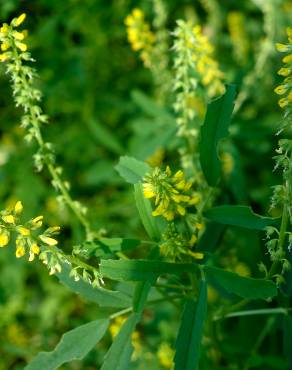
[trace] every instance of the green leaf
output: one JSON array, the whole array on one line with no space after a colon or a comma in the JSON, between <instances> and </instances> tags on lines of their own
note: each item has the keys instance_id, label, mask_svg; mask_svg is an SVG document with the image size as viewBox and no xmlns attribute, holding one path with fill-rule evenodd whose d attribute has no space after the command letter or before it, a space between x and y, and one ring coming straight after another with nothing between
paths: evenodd
<instances>
[{"instance_id":1,"label":"green leaf","mask_svg":"<svg viewBox=\"0 0 292 370\"><path fill-rule=\"evenodd\" d=\"M70 270L67 266L63 265L61 272L57 274L59 279L62 284L75 293L79 294L84 299L95 303L102 307L112 307L123 308L131 306L131 297L121 292L116 291L112 291L98 287L93 287L88 283L83 280L76 281L71 277L69 276Z\"/></svg>"},{"instance_id":2,"label":"green leaf","mask_svg":"<svg viewBox=\"0 0 292 370\"><path fill-rule=\"evenodd\" d=\"M148 172L150 172L150 166L146 163L138 160L132 157L124 156L120 158L119 162L115 167L116 171L117 170L121 177L122 177L128 182L132 184L135 184L142 181L144 176Z\"/></svg>"},{"instance_id":3,"label":"green leaf","mask_svg":"<svg viewBox=\"0 0 292 370\"><path fill-rule=\"evenodd\" d=\"M235 85L227 85L225 94L212 102L208 105L204 123L201 129L201 138L199 146L201 166L205 177L210 186L216 186L219 179L220 178L221 168L220 162L218 156L218 145L219 141L228 135L228 128L234 106L234 99L236 94Z\"/></svg>"},{"instance_id":4,"label":"green leaf","mask_svg":"<svg viewBox=\"0 0 292 370\"><path fill-rule=\"evenodd\" d=\"M134 189L136 205L140 216L140 218L145 229L151 240L158 241L160 240L160 234L156 221L152 215L152 209L150 201L144 197L143 192L143 187L141 183L138 183L134 185Z\"/></svg>"},{"instance_id":5,"label":"green leaf","mask_svg":"<svg viewBox=\"0 0 292 370\"><path fill-rule=\"evenodd\" d=\"M204 268L206 273L207 279L211 284L213 280L214 281L224 288L227 291L243 298L252 299L267 299L277 295L277 287L272 281L263 279L257 279L245 277L239 275L235 273L218 268L214 267L206 266Z\"/></svg>"},{"instance_id":6,"label":"green leaf","mask_svg":"<svg viewBox=\"0 0 292 370\"><path fill-rule=\"evenodd\" d=\"M203 330L203 325L205 320L207 309L207 286L206 281L201 281L199 294L197 302L190 300L186 300L181 323L176 343L176 351L174 360L175 364L175 370L197 370L200 356L200 348Z\"/></svg>"},{"instance_id":7,"label":"green leaf","mask_svg":"<svg viewBox=\"0 0 292 370\"><path fill-rule=\"evenodd\" d=\"M195 272L198 268L197 264L185 263L172 263L159 261L139 260L109 260L101 260L100 267L100 271L104 277L110 278L114 280L136 281L140 281L151 280L156 279L159 275L164 274L181 274L187 272Z\"/></svg>"},{"instance_id":8,"label":"green leaf","mask_svg":"<svg viewBox=\"0 0 292 370\"><path fill-rule=\"evenodd\" d=\"M121 329L115 338L111 346L104 359L103 365L100 370L129 370L131 357L133 351L133 347L131 343L131 336L139 319L140 315L136 313L132 313L127 320L123 325Z\"/></svg>"},{"instance_id":9,"label":"green leaf","mask_svg":"<svg viewBox=\"0 0 292 370\"><path fill-rule=\"evenodd\" d=\"M268 217L264 217L254 213L251 208L246 206L232 205L223 205L221 206L213 207L204 213L204 216L210 220L214 221L221 224L237 226L252 229L261 230L268 226L277 224L278 219Z\"/></svg>"},{"instance_id":10,"label":"green leaf","mask_svg":"<svg viewBox=\"0 0 292 370\"><path fill-rule=\"evenodd\" d=\"M288 366L287 369L292 369L292 350L291 352L292 344L292 315L287 315L283 317L283 340L284 352L288 362Z\"/></svg>"},{"instance_id":11,"label":"green leaf","mask_svg":"<svg viewBox=\"0 0 292 370\"><path fill-rule=\"evenodd\" d=\"M96 320L80 326L64 334L54 350L51 352L41 352L33 359L31 363L26 366L24 370L52 370L56 369L63 364L73 360L81 360L96 344L104 335L110 322L106 319L101 320Z\"/></svg>"},{"instance_id":12,"label":"green leaf","mask_svg":"<svg viewBox=\"0 0 292 370\"><path fill-rule=\"evenodd\" d=\"M118 139L116 135L114 135L110 129L95 120L88 120L87 124L90 130L97 142L113 152L114 153L119 155L123 153L124 149Z\"/></svg>"}]
</instances>

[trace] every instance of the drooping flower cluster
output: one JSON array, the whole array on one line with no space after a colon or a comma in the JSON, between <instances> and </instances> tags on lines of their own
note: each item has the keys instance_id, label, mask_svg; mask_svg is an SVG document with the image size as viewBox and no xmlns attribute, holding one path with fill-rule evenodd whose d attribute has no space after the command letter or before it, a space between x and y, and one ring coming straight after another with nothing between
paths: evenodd
<instances>
[{"instance_id":1,"label":"drooping flower cluster","mask_svg":"<svg viewBox=\"0 0 292 370\"><path fill-rule=\"evenodd\" d=\"M182 20L178 20L176 29L173 34L175 39L173 47L175 54L174 66L176 75L175 76L174 89L176 92L176 101L174 107L175 111L179 114L177 121L179 128L179 135L188 135L191 133L193 137L198 135L198 128L194 132L190 131L190 121L192 121L198 114L193 103L200 99L206 100L207 97L212 97L217 94L222 94L224 91L224 86L222 82L223 74L218 67L218 63L212 58L213 48L208 39L203 33L200 26L193 26ZM206 87L206 90L202 89L202 85Z\"/></svg>"},{"instance_id":2,"label":"drooping flower cluster","mask_svg":"<svg viewBox=\"0 0 292 370\"><path fill-rule=\"evenodd\" d=\"M40 254L42 246L44 247L57 245L58 241L52 237L59 232L60 228L59 226L49 228L44 232L40 233L39 229L41 228L43 221L43 216L38 216L23 224L20 221L20 217L23 210L22 202L18 201L13 208L8 208L0 212L1 217L0 226L0 247L4 247L8 245L12 235L16 235L16 251L15 253L17 258L23 257L28 252L30 262L34 260L35 256L41 255Z\"/></svg>"},{"instance_id":3,"label":"drooping flower cluster","mask_svg":"<svg viewBox=\"0 0 292 370\"><path fill-rule=\"evenodd\" d=\"M291 113L292 103L292 78L291 74L292 70L292 28L287 29L288 40L287 44L276 43L276 47L279 52L288 54L282 59L284 65L278 72L279 75L285 77L282 83L273 90L282 97L280 99L278 102L280 107L286 109L287 115Z\"/></svg>"},{"instance_id":4,"label":"drooping flower cluster","mask_svg":"<svg viewBox=\"0 0 292 370\"><path fill-rule=\"evenodd\" d=\"M150 25L145 21L145 17L143 12L141 9L135 8L130 15L127 16L125 20L125 24L127 27L127 31L128 39L134 51L140 51L140 56L144 63L146 67L151 67L151 56L153 48L153 44L155 40L155 37L153 33L150 28Z\"/></svg>"},{"instance_id":5,"label":"drooping flower cluster","mask_svg":"<svg viewBox=\"0 0 292 370\"><path fill-rule=\"evenodd\" d=\"M34 156L35 168L40 171L46 166L52 178L52 184L59 193L58 199L62 204L66 204L73 212L85 228L88 240L93 238L94 233L91 229L89 224L85 216L86 208L76 201L72 199L69 193L70 184L62 178L62 168L56 165L53 147L51 143L45 142L40 128L43 124L48 122L48 117L44 114L40 104L42 94L40 90L35 87L36 71L26 63L34 61L27 50L27 46L23 41L26 36L26 31L18 31L17 28L22 24L26 17L24 13L18 17L11 20L10 24L4 23L0 29L0 39L2 54L0 54L0 61L5 62L6 71L11 79L14 100L17 107L21 107L24 113L21 119L21 126L26 129L26 134L25 138L28 142L34 139L37 143L39 148L38 152Z\"/></svg>"},{"instance_id":6,"label":"drooping flower cluster","mask_svg":"<svg viewBox=\"0 0 292 370\"><path fill-rule=\"evenodd\" d=\"M186 207L198 204L201 199L200 194L195 192L191 193L192 182L186 180L183 171L179 170L173 176L169 167L167 166L165 171L163 171L158 167L154 169L152 173L145 176L143 185L143 189L145 198L155 198L155 203L156 209L152 212L153 216L163 216L166 220L171 221L178 215L183 216L186 214Z\"/></svg>"}]
</instances>

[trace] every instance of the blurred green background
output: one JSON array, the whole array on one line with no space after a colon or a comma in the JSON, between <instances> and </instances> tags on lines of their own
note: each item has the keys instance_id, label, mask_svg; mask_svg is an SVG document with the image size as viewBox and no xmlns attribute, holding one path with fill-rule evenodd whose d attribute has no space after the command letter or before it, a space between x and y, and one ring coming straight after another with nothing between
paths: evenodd
<instances>
[{"instance_id":1,"label":"blurred green background","mask_svg":"<svg viewBox=\"0 0 292 370\"><path fill-rule=\"evenodd\" d=\"M164 164L176 159L176 138L163 136L165 115L170 116L168 125L173 126L172 95L169 91L169 105L157 108L152 74L147 70L128 44L124 20L134 7L141 7L145 13L147 21L152 22L154 16L152 0L131 1L127 0L44 0L32 1L0 0L0 21L7 21L24 12L28 15L24 26L29 30L28 44L40 77L37 83L44 94L43 106L50 119L50 124L43 129L46 140L55 144L57 160L65 168L65 177L70 181L74 198L82 200L88 207L89 218L96 229L105 229L106 235L130 237L143 233L133 201L132 189L122 180L114 169L120 155L127 154L146 160L159 149L164 150ZM166 0L165 4L168 14L167 27L171 33L178 18L188 19L201 24L215 46L215 57L224 73L226 81L236 83L244 98L243 104L234 117L230 130L232 138L224 145L236 164L235 169L226 180L226 197L241 204L252 204L255 211L265 214L268 210L271 186L281 181L279 174L273 172L273 157L278 138L274 136L282 115L273 90L280 80L276 73L282 64L273 44L285 40L285 29L291 23L292 2L281 0L196 0ZM0 250L0 370L23 369L27 361L40 350L51 350L58 341L62 333L101 314L97 307L84 301L68 291L38 263L28 263L25 259L15 260L13 246ZM83 235L76 221L67 210L60 208L46 172L39 174L35 172L32 159L37 147L25 143L23 130L19 126L21 112L14 108L9 82L2 67L0 73L0 200L2 209L17 200L22 200L26 218L43 214L50 225L62 225L61 244L66 250L83 239ZM157 354L157 347L164 353L174 345L179 309L170 305L161 305L158 311L147 310L142 326L138 329L139 337L133 369L155 369L171 368ZM256 336L264 324L261 320L245 319L222 327L219 337L224 344L214 346L207 343L205 347L207 358L204 369L215 369L213 363L221 363L222 369L242 369L242 361L251 351L250 330ZM261 235L250 231L254 246L247 245L242 231L230 229L226 235L220 263L224 266L238 265L239 261L251 271L256 273L258 260L266 258ZM262 354L269 353L268 360L260 357L254 368L267 369L285 369L287 365L283 357L282 348L275 335L282 323L274 325L274 339L268 340ZM61 369L97 369L111 339L109 335L82 363L75 362ZM231 30L232 14L240 14L241 21L233 27L240 31L237 37ZM154 135L162 135L160 141L152 143Z\"/></svg>"}]
</instances>

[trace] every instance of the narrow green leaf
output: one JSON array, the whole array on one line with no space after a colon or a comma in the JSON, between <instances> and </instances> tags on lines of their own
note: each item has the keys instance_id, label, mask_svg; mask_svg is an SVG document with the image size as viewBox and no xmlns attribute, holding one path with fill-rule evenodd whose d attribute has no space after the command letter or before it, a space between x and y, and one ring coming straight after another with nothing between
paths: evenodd
<instances>
[{"instance_id":1,"label":"narrow green leaf","mask_svg":"<svg viewBox=\"0 0 292 370\"><path fill-rule=\"evenodd\" d=\"M88 283L83 280L76 281L71 277L69 276L70 270L67 266L63 265L62 270L57 276L62 284L75 293L79 294L84 299L95 303L102 307L112 307L123 308L131 306L131 297L121 292L116 291L112 291L98 287L93 287Z\"/></svg>"},{"instance_id":2,"label":"narrow green leaf","mask_svg":"<svg viewBox=\"0 0 292 370\"><path fill-rule=\"evenodd\" d=\"M135 184L142 181L145 174L150 171L150 166L146 163L138 160L132 157L124 156L120 158L119 162L115 167L116 171L117 170L121 177L122 177L128 182L132 184Z\"/></svg>"},{"instance_id":3,"label":"narrow green leaf","mask_svg":"<svg viewBox=\"0 0 292 370\"><path fill-rule=\"evenodd\" d=\"M143 188L141 183L138 183L134 185L134 187L135 199L140 218L145 229L151 240L158 241L160 240L160 234L156 221L152 215L152 209L150 201L144 197L143 192Z\"/></svg>"},{"instance_id":4,"label":"narrow green leaf","mask_svg":"<svg viewBox=\"0 0 292 370\"><path fill-rule=\"evenodd\" d=\"M100 370L127 370L130 368L130 364L131 356L133 351L133 347L131 343L131 336L139 319L140 315L136 313L132 313L127 320L123 325L121 329L115 338L111 346L104 359L103 365Z\"/></svg>"},{"instance_id":5,"label":"narrow green leaf","mask_svg":"<svg viewBox=\"0 0 292 370\"><path fill-rule=\"evenodd\" d=\"M185 263L171 263L159 261L139 260L111 260L101 260L100 269L103 276L110 278L114 280L137 281L153 280L162 274L181 274L187 272L194 272L198 270L197 264Z\"/></svg>"},{"instance_id":6,"label":"narrow green leaf","mask_svg":"<svg viewBox=\"0 0 292 370\"><path fill-rule=\"evenodd\" d=\"M205 320L207 309L207 286L206 281L201 281L199 295L197 302L190 300L186 301L179 331L176 343L176 351L174 360L175 364L175 370L196 370L198 369L200 354L200 348L203 330L203 325Z\"/></svg>"},{"instance_id":7,"label":"narrow green leaf","mask_svg":"<svg viewBox=\"0 0 292 370\"><path fill-rule=\"evenodd\" d=\"M224 288L228 292L239 296L243 298L252 299L267 299L277 295L277 287L272 281L263 279L257 279L253 278L243 277L235 273L218 268L209 266L204 267L206 273L207 279L211 284L213 280L214 281Z\"/></svg>"},{"instance_id":8,"label":"narrow green leaf","mask_svg":"<svg viewBox=\"0 0 292 370\"><path fill-rule=\"evenodd\" d=\"M24 370L52 370L56 369L63 364L73 360L81 360L96 344L104 335L110 322L106 319L101 320L96 320L80 326L64 334L54 350L51 352L41 352L33 359L31 363L26 366Z\"/></svg>"},{"instance_id":9,"label":"narrow green leaf","mask_svg":"<svg viewBox=\"0 0 292 370\"><path fill-rule=\"evenodd\" d=\"M214 221L221 224L237 226L252 229L261 230L268 226L277 224L278 219L267 217L261 216L253 212L251 208L246 206L234 205L222 205L210 209L205 212L204 215L207 219Z\"/></svg>"},{"instance_id":10,"label":"narrow green leaf","mask_svg":"<svg viewBox=\"0 0 292 370\"><path fill-rule=\"evenodd\" d=\"M201 129L201 138L199 147L200 153L200 161L205 178L210 186L216 186L217 183L220 177L221 167L218 155L218 145L219 141L228 135L228 128L234 106L234 99L236 94L235 85L227 85L225 94L212 102L208 105L204 123Z\"/></svg>"}]
</instances>

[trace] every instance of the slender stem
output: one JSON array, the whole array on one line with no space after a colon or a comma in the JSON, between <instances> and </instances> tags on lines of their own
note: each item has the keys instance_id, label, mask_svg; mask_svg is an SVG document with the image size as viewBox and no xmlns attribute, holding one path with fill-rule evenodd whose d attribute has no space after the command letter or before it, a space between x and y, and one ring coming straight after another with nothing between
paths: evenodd
<instances>
[{"instance_id":1,"label":"slender stem","mask_svg":"<svg viewBox=\"0 0 292 370\"><path fill-rule=\"evenodd\" d=\"M288 224L288 216L289 216L288 212L288 208L287 204L284 204L283 212L282 217L281 224L277 246L277 252L279 251L283 251L283 247L285 240L286 232ZM272 264L267 276L268 279L272 278L276 272L279 264L280 263L279 259L275 259Z\"/></svg>"}]
</instances>

